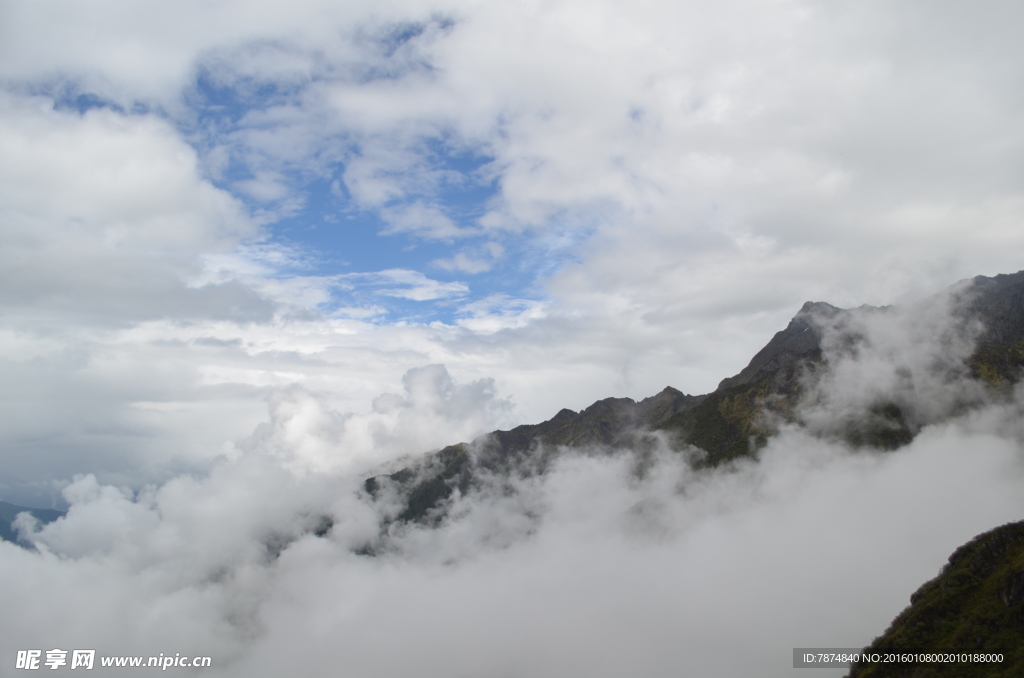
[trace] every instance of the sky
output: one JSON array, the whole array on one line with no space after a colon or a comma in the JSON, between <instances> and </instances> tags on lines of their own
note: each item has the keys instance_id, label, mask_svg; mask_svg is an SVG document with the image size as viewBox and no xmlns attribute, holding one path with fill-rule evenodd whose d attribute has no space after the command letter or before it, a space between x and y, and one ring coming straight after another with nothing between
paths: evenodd
<instances>
[{"instance_id":1,"label":"sky","mask_svg":"<svg viewBox=\"0 0 1024 678\"><path fill-rule=\"evenodd\" d=\"M201 505L250 536L303 508L302 496L323 508L349 482L379 464L615 397L647 398L669 385L699 395L738 371L809 299L844 307L902 304L931 295L962 279L1024 269L1024 56L1018 34L1024 8L1017 2L682 2L262 1L2 1L0 5L0 402L0 500L36 507L92 506L96 531L48 537L55 582L95 581L87 607L106 595L111 630L130 623L117 603L143 591L166 608L210 622L180 642L200 647L204 628L236 659L248 637L212 611L257 609L264 617L315 594L301 588L303 567L338 591L431 590L402 618L415 619L440 600L468 601L495 586L487 549L465 569L445 570L434 538L410 536L410 551L432 564L329 579L342 554L309 544L279 581L248 559L253 537L226 556L215 548L222 531L195 540L216 552L208 567L252 572L250 584L204 590L194 562L159 568L163 545L152 543L133 551L113 525L161 525L181 536ZM594 573L663 573L680 557L698 572L715 571L718 561L686 560L684 545L702 534L747 558L766 558L770 547L740 547L761 516L794 540L799 525L752 481L726 494L736 523L717 531L717 518ZM858 618L857 634L882 627L954 546L1018 510L1012 483L957 529L905 554L907 569L887 581L887 602ZM592 524L569 516L542 534L580 549L516 549L509 577L559 588L574 558L621 550L600 516ZM974 487L1003 478L1018 445L1002 425L961 422L906 459L949 454L949 478L965 472L946 443L958 436L993 452ZM568 493L609 495L608 516L649 490L606 486L614 461L559 475ZM779 478L805 477L799 450L823 449L832 470L865 463L795 435L779 452ZM251 520L226 507L233 495L251 512L256 488L297 487ZM893 460L853 474L878 489L905 471ZM27 552L4 550L10 573L48 571ZM283 628L260 648L270 657L292 631ZM817 510L817 489L797 483L808 510ZM482 525L512 513L473 508ZM594 604L607 612L625 603L598 597ZM819 565L842 563L840 543ZM640 640L624 656L647 656ZM549 669L570 656L553 651Z\"/></svg>"},{"instance_id":2,"label":"sky","mask_svg":"<svg viewBox=\"0 0 1024 678\"><path fill-rule=\"evenodd\" d=\"M501 426L535 422L608 396L643 398L668 386L703 394L737 371L809 299L841 306L884 305L929 295L963 278L1020 270L1024 123L1018 4L731 2L634 3L310 2L83 3L56 2L0 5L0 174L0 297L3 401L1 497L9 501L50 506L76 472L135 488L185 472L201 472L267 418L274 392L304 393L341 415L369 413L380 394L407 396L401 381L408 370L442 364L455 385L490 380L501 417L460 422L406 452L419 452Z\"/></svg>"}]
</instances>

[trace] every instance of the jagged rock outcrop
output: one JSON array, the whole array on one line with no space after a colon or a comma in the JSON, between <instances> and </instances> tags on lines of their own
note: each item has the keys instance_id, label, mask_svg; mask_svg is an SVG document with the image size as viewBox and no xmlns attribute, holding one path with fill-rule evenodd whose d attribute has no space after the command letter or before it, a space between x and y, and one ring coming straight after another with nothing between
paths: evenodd
<instances>
[{"instance_id":1,"label":"jagged rock outcrop","mask_svg":"<svg viewBox=\"0 0 1024 678\"><path fill-rule=\"evenodd\" d=\"M814 360L821 357L821 333L819 319L831 319L844 311L825 302L806 302L784 330L776 333L766 346L757 353L743 370L733 377L723 379L716 390L721 391L761 380L805 360Z\"/></svg>"}]
</instances>

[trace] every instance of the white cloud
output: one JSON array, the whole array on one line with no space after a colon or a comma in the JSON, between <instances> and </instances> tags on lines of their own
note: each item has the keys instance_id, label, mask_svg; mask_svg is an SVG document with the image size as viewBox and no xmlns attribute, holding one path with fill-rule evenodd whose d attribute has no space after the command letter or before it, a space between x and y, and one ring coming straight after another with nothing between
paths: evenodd
<instances>
[{"instance_id":1,"label":"white cloud","mask_svg":"<svg viewBox=\"0 0 1024 678\"><path fill-rule=\"evenodd\" d=\"M270 202L280 200L288 196L289 190L286 184L282 181L282 177L266 172L260 172L254 179L236 182L233 186L242 193L260 202Z\"/></svg>"},{"instance_id":2,"label":"white cloud","mask_svg":"<svg viewBox=\"0 0 1024 678\"><path fill-rule=\"evenodd\" d=\"M929 424L945 420L955 413L987 401L989 395L984 385L972 379L968 365L977 338L983 329L979 321L953 322L950 314L964 303L964 289L954 289L918 304L895 308L859 308L831 319L823 317L816 319L822 328L824 357L828 363L828 372L807 394L801 416L808 426L819 433L841 434L851 423L871 417L872 409L890 403L898 407L907 426L914 432ZM861 338L851 345L851 337Z\"/></svg>"},{"instance_id":3,"label":"white cloud","mask_svg":"<svg viewBox=\"0 0 1024 678\"><path fill-rule=\"evenodd\" d=\"M387 208L381 212L389 227L384 232L388 234L406 231L413 232L430 239L448 239L468 236L475 231L457 226L438 206L414 203L400 208Z\"/></svg>"},{"instance_id":4,"label":"white cloud","mask_svg":"<svg viewBox=\"0 0 1024 678\"><path fill-rule=\"evenodd\" d=\"M536 321L545 317L547 304L543 302L512 299L500 294L490 296L478 301L465 304L460 307L458 325L469 329L474 333L482 335L490 334L501 330L525 327Z\"/></svg>"},{"instance_id":5,"label":"white cloud","mask_svg":"<svg viewBox=\"0 0 1024 678\"><path fill-rule=\"evenodd\" d=\"M499 243L489 242L480 247L465 248L452 258L434 260L433 264L445 270L452 271L459 271L471 274L477 274L489 271L494 265L496 261L504 255L505 250Z\"/></svg>"},{"instance_id":6,"label":"white cloud","mask_svg":"<svg viewBox=\"0 0 1024 678\"><path fill-rule=\"evenodd\" d=\"M195 154L167 123L151 116L125 116L100 109L80 114L53 111L49 99L1 94L0 125L4 126L0 167L0 217L3 221L0 274L1 301L9 312L37 315L56 310L88 323L101 319L118 322L165 315L174 316L239 314L254 317L267 316L267 304L245 290L228 284L189 289L182 279L196 272L201 254L227 250L260 234L235 199L204 181L198 174Z\"/></svg>"},{"instance_id":7,"label":"white cloud","mask_svg":"<svg viewBox=\"0 0 1024 678\"><path fill-rule=\"evenodd\" d=\"M297 472L359 473L394 458L471 439L508 422L511 406L508 401L497 399L493 380L484 379L465 385L456 385L443 365L430 365L409 370L402 379L405 395L386 393L374 398L372 412L364 414L342 413L332 410L314 394L298 386L274 391L269 396L270 422L257 428L254 434L239 444L245 449L259 450L283 458L287 467Z\"/></svg>"},{"instance_id":8,"label":"white cloud","mask_svg":"<svg viewBox=\"0 0 1024 678\"><path fill-rule=\"evenodd\" d=\"M358 281L378 287L378 293L387 296L397 297L417 301L426 301L464 296L470 289L462 282L443 282L432 280L419 272L405 269L389 269L378 273L360 274L346 274L343 279Z\"/></svg>"}]
</instances>

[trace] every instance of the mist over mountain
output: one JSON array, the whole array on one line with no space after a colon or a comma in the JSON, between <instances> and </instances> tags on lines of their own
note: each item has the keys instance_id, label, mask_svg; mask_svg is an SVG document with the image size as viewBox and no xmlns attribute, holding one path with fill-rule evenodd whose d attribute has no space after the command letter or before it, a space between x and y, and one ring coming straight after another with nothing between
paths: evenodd
<instances>
[{"instance_id":1,"label":"mist over mountain","mask_svg":"<svg viewBox=\"0 0 1024 678\"><path fill-rule=\"evenodd\" d=\"M1024 359L1024 277L1022 273L966 281L915 304L847 309L809 301L742 370L706 395L686 395L670 387L642 401L608 398L578 412L564 409L545 422L499 431L368 469L334 461L357 429L387 443L471 417L474 407L500 407L484 383L457 385L440 366L417 370L407 378L411 398L433 403L428 411L385 398L365 419L340 414L309 400L271 402L271 416L206 476L184 475L135 493L80 475L62 491L70 509L48 525L24 513L12 522L24 546L0 542L0 604L20 614L5 617L3 631L8 647L95 647L102 655L176 653L214 656L210 675L255 676L342 671L359 676L443 675L565 676L789 675L792 647L866 646L898 614L913 591L937 573L954 548L987 529L1018 519L1024 510L1024 394L1019 378Z\"/></svg>"},{"instance_id":2,"label":"mist over mountain","mask_svg":"<svg viewBox=\"0 0 1024 678\"><path fill-rule=\"evenodd\" d=\"M967 280L936 296L906 307L840 309L823 302L807 302L784 330L778 332L738 375L723 380L715 392L698 396L686 395L671 387L639 402L626 398L600 400L579 413L564 409L548 422L489 433L470 442L449 446L393 473L368 478L364 487L374 497L386 487L403 496L406 504L395 520L440 520L444 502L454 493L465 494L478 486L477 476L542 473L558 455L573 449L613 451L627 449L638 455L663 447L685 455L695 469L710 468L753 455L784 428L798 428L827 440L841 441L853 448L894 450L911 442L922 428L1009 396L1024 362L1024 274Z\"/></svg>"}]
</instances>

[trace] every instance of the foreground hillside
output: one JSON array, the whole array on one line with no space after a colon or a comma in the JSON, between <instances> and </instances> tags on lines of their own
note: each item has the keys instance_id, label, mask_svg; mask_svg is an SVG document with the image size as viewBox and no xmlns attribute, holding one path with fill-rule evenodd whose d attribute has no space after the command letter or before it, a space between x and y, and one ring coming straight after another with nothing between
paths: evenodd
<instances>
[{"instance_id":1,"label":"foreground hillside","mask_svg":"<svg viewBox=\"0 0 1024 678\"><path fill-rule=\"evenodd\" d=\"M1016 677L1024 675L1024 521L1005 525L978 536L954 552L938 577L921 586L911 597L911 605L896 618L888 629L869 646L868 653L973 653L1002 654L1003 662L990 664L902 665L878 663L854 667L849 678L925 678Z\"/></svg>"}]
</instances>

